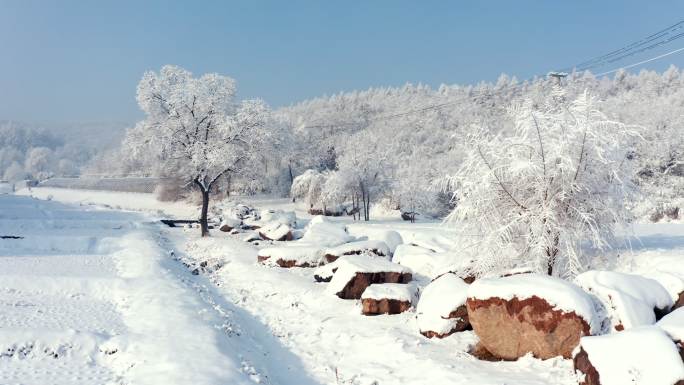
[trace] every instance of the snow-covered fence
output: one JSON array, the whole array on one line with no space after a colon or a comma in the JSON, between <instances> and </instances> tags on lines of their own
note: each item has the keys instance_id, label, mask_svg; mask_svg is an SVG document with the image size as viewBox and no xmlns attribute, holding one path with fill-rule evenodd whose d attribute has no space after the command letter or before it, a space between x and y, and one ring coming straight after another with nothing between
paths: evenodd
<instances>
[{"instance_id":1,"label":"snow-covered fence","mask_svg":"<svg viewBox=\"0 0 684 385\"><path fill-rule=\"evenodd\" d=\"M91 190L116 191L121 192L153 193L157 185L161 182L162 178L140 177L106 178L71 177L65 178L51 178L42 182L37 186L44 187Z\"/></svg>"}]
</instances>

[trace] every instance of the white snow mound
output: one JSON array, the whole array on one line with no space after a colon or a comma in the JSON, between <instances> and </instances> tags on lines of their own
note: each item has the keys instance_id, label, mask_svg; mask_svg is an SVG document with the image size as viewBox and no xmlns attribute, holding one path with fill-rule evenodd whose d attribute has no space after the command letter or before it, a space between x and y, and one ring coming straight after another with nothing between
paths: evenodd
<instances>
[{"instance_id":1,"label":"white snow mound","mask_svg":"<svg viewBox=\"0 0 684 385\"><path fill-rule=\"evenodd\" d=\"M678 341L684 343L684 307L680 307L665 316L655 324L659 327L665 331L674 341Z\"/></svg>"},{"instance_id":2,"label":"white snow mound","mask_svg":"<svg viewBox=\"0 0 684 385\"><path fill-rule=\"evenodd\" d=\"M588 271L577 276L575 282L590 293L594 294L603 305L612 323L613 328L620 325L626 329L637 326L651 325L656 322L654 308L663 309L668 309L674 304L671 295L664 287L655 280L636 275L622 273L610 271Z\"/></svg>"},{"instance_id":3,"label":"white snow mound","mask_svg":"<svg viewBox=\"0 0 684 385\"><path fill-rule=\"evenodd\" d=\"M321 216L316 216L311 219L310 223L306 226L304 234L299 242L304 242L321 247L333 247L352 241L354 238L348 234L344 225L332 222Z\"/></svg>"}]
</instances>

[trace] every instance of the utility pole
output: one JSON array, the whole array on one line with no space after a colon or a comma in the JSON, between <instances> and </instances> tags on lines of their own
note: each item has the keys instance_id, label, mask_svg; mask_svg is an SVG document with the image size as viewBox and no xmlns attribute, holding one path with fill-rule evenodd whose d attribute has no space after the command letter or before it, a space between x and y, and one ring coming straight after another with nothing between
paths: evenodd
<instances>
[{"instance_id":1,"label":"utility pole","mask_svg":"<svg viewBox=\"0 0 684 385\"><path fill-rule=\"evenodd\" d=\"M547 76L555 78L557 81L557 85L560 86L562 85L562 79L568 76L568 73L563 72L559 72L551 71L553 72L549 72Z\"/></svg>"}]
</instances>

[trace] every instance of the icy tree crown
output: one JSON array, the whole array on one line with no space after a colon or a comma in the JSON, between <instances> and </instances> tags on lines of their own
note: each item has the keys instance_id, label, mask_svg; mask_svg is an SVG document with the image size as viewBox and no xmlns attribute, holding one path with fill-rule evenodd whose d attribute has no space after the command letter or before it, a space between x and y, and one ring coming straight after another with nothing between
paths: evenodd
<instances>
[{"instance_id":1,"label":"icy tree crown","mask_svg":"<svg viewBox=\"0 0 684 385\"><path fill-rule=\"evenodd\" d=\"M457 205L447 219L479 238L472 248L475 274L480 275L494 270L515 267L524 267L551 275L571 276L585 269L588 263L581 252L585 242L599 250L609 247L616 225L627 223L629 214L625 206L632 192L630 147L636 135L624 124L610 120L597 109L597 101L586 92L571 102L565 102L562 93L555 94L547 104L536 109L529 101L510 109L515 125L514 135L493 137L481 129L469 139L469 152L457 173L449 178Z\"/></svg>"}]
</instances>

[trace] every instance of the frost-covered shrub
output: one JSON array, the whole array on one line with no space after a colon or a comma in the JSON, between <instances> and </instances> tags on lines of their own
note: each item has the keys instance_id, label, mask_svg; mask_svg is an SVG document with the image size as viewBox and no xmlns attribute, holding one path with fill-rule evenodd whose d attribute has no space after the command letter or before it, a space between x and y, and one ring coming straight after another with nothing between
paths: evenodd
<instances>
[{"instance_id":1,"label":"frost-covered shrub","mask_svg":"<svg viewBox=\"0 0 684 385\"><path fill-rule=\"evenodd\" d=\"M597 109L597 100L586 93L570 103L564 101L562 94L557 94L537 109L528 101L509 110L515 122L515 131L511 136L490 135L484 129L469 138L469 151L461 167L448 181L458 205L447 219L468 232L482 237L476 248L475 273L482 274L497 268L524 266L543 274L572 276L587 267L580 245L585 240L598 249L609 247L615 227L630 219L625 205L633 193L631 162L628 154L636 136L627 126L609 119Z\"/></svg>"}]
</instances>

